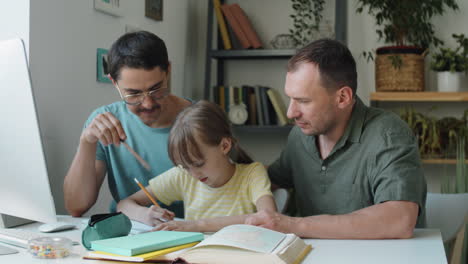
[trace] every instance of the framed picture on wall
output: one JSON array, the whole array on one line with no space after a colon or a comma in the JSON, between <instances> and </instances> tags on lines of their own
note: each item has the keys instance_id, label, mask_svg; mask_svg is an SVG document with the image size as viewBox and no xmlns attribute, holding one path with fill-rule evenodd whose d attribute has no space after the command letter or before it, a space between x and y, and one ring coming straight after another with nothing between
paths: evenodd
<instances>
[{"instance_id":1,"label":"framed picture on wall","mask_svg":"<svg viewBox=\"0 0 468 264\"><path fill-rule=\"evenodd\" d=\"M98 48L97 51L97 81L100 82L108 83L112 83L110 79L109 79L107 75L108 73L108 65L107 56L108 50L102 48Z\"/></svg>"},{"instance_id":2,"label":"framed picture on wall","mask_svg":"<svg viewBox=\"0 0 468 264\"><path fill-rule=\"evenodd\" d=\"M122 12L120 6L120 0L94 0L94 9L95 9L101 12L114 16L122 16Z\"/></svg>"},{"instance_id":3,"label":"framed picture on wall","mask_svg":"<svg viewBox=\"0 0 468 264\"><path fill-rule=\"evenodd\" d=\"M163 0L145 0L145 16L151 18L155 20L162 21L163 15Z\"/></svg>"}]
</instances>

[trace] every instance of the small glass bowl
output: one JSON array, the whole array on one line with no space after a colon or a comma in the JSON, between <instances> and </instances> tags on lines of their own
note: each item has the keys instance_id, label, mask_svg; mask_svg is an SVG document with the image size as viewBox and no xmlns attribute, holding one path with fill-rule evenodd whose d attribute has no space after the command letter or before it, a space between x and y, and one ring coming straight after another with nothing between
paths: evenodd
<instances>
[{"instance_id":1,"label":"small glass bowl","mask_svg":"<svg viewBox=\"0 0 468 264\"><path fill-rule=\"evenodd\" d=\"M72 242L70 239L62 237L41 237L33 239L28 241L28 250L34 257L51 259L56 258L61 258L65 257L69 255L72 247Z\"/></svg>"}]
</instances>

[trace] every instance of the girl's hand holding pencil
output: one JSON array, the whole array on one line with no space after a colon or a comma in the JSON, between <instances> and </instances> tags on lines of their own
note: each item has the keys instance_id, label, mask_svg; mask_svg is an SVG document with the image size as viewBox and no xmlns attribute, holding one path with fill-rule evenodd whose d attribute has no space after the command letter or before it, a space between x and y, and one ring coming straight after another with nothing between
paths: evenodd
<instances>
[{"instance_id":1,"label":"girl's hand holding pencil","mask_svg":"<svg viewBox=\"0 0 468 264\"><path fill-rule=\"evenodd\" d=\"M174 219L175 215L174 213L166 209L161 208L158 204L156 200L148 191L138 180L139 179L134 178L134 179L137 184L151 201L153 205L150 207L145 209L144 216L145 214L146 223L151 225L152 226L156 226L162 223L164 223Z\"/></svg>"},{"instance_id":2,"label":"girl's hand holding pencil","mask_svg":"<svg viewBox=\"0 0 468 264\"><path fill-rule=\"evenodd\" d=\"M165 223L174 219L174 213L166 209L162 208L158 206L153 205L148 208L145 208L145 217L152 227L153 226L157 226L163 223Z\"/></svg>"}]
</instances>

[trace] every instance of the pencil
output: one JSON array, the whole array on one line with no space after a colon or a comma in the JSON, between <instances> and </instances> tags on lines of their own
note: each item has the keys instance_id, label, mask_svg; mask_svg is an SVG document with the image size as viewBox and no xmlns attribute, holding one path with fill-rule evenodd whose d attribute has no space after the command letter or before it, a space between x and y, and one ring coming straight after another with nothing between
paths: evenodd
<instances>
[{"instance_id":1,"label":"pencil","mask_svg":"<svg viewBox=\"0 0 468 264\"><path fill-rule=\"evenodd\" d=\"M155 206L160 208L159 204L156 201L153 197L147 190L138 180L139 179L134 178L134 180L137 184L144 192L154 205ZM168 220L163 218L156 218L160 221L164 223L169 221Z\"/></svg>"},{"instance_id":2,"label":"pencil","mask_svg":"<svg viewBox=\"0 0 468 264\"><path fill-rule=\"evenodd\" d=\"M134 178L134 180L138 185L144 192L154 205L155 206L160 207L159 205L153 197L147 190L138 180L139 179Z\"/></svg>"},{"instance_id":3,"label":"pencil","mask_svg":"<svg viewBox=\"0 0 468 264\"><path fill-rule=\"evenodd\" d=\"M125 146L130 153L138 160L141 165L149 171L151 171L151 169L148 163L132 149L126 142L122 141L121 143Z\"/></svg>"}]
</instances>

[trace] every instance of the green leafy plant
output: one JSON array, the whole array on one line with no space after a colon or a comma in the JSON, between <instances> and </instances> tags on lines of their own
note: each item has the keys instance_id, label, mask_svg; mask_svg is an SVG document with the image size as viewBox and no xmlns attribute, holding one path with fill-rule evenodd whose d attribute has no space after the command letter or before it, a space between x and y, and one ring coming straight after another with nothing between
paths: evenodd
<instances>
[{"instance_id":1,"label":"green leafy plant","mask_svg":"<svg viewBox=\"0 0 468 264\"><path fill-rule=\"evenodd\" d=\"M400 116L408 125L413 132L417 137L421 157L426 159L435 158L441 158L452 159L457 157L456 152L457 143L460 137L468 138L467 115L468 117L468 110L466 110L464 116L460 119L453 117L446 117L438 119L427 114L423 114L414 110L413 108L409 107L400 110ZM468 145L465 145L465 150L468 154Z\"/></svg>"},{"instance_id":2,"label":"green leafy plant","mask_svg":"<svg viewBox=\"0 0 468 264\"><path fill-rule=\"evenodd\" d=\"M433 55L433 59L431 63L431 69L435 71L441 72L442 71L459 72L468 71L468 40L464 34L453 34L452 37L456 40L457 44L455 50L448 48L440 48L438 52Z\"/></svg>"},{"instance_id":3,"label":"green leafy plant","mask_svg":"<svg viewBox=\"0 0 468 264\"><path fill-rule=\"evenodd\" d=\"M366 7L369 14L375 17L378 28L376 30L379 40L383 39L385 43L395 44L399 46L413 45L425 49L431 45L438 46L444 42L435 36L434 27L431 21L432 17L436 15L442 15L447 8L455 10L459 9L458 5L455 0L358 0L356 12L362 13Z\"/></svg>"},{"instance_id":4,"label":"green leafy plant","mask_svg":"<svg viewBox=\"0 0 468 264\"><path fill-rule=\"evenodd\" d=\"M468 192L468 167L466 163L466 158L468 151L468 119L468 110L465 111L463 117L459 119L454 117L446 117L439 119L417 112L412 108L400 109L400 116L409 126L417 137L420 155L424 159L456 159L455 175L447 173L442 177L441 193L461 193Z\"/></svg>"},{"instance_id":5,"label":"green leafy plant","mask_svg":"<svg viewBox=\"0 0 468 264\"><path fill-rule=\"evenodd\" d=\"M400 117L406 122L417 138L421 157L426 158L439 158L441 153L440 134L439 130L437 128L437 120L434 118L415 111L413 108L407 108L400 110Z\"/></svg>"},{"instance_id":6,"label":"green leafy plant","mask_svg":"<svg viewBox=\"0 0 468 264\"><path fill-rule=\"evenodd\" d=\"M447 8L455 10L459 9L458 5L455 0L358 0L357 3L356 13L362 13L367 8L368 14L375 17L376 23L378 27L376 31L379 40L383 40L386 43L398 46L415 46L427 50L431 44L436 47L443 44L443 41L435 36L434 27L431 21L432 17L436 15L441 15L445 12ZM394 55L399 58L389 58L394 68L399 70L404 64L399 55ZM369 62L374 59L373 52L365 51L360 54Z\"/></svg>"},{"instance_id":7,"label":"green leafy plant","mask_svg":"<svg viewBox=\"0 0 468 264\"><path fill-rule=\"evenodd\" d=\"M290 29L289 31L293 39L295 46L299 48L308 44L311 40L313 32L318 32L320 23L323 17L322 14L324 7L325 0L292 0L292 7L295 13L289 16L293 19L293 29Z\"/></svg>"},{"instance_id":8,"label":"green leafy plant","mask_svg":"<svg viewBox=\"0 0 468 264\"><path fill-rule=\"evenodd\" d=\"M466 155L468 152L468 146L467 142L468 138L468 109L464 113L463 118L459 120L458 124L455 128L450 130L449 135L450 139L450 145L455 145L456 157L456 168L454 178L451 174L446 174L442 180L441 193L463 193L468 192L468 167L466 163Z\"/></svg>"}]
</instances>

